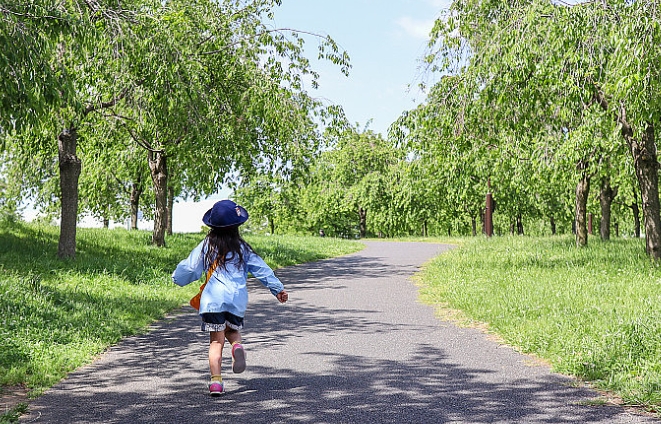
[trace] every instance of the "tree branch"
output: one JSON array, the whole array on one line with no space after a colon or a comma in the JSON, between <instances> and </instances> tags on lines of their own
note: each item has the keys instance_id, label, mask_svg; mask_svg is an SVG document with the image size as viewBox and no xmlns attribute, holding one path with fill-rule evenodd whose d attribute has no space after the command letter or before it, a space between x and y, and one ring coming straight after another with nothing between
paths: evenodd
<instances>
[{"instance_id":1,"label":"tree branch","mask_svg":"<svg viewBox=\"0 0 661 424\"><path fill-rule=\"evenodd\" d=\"M290 31L294 33L299 33L314 36L314 37L326 39L326 36L319 34L311 32L298 30L291 28L277 28L268 30L255 34L249 38L253 39L269 33L275 32ZM220 49L204 52L199 53L199 55L211 55L215 54L222 53L235 46L244 40L240 40L229 44L226 46Z\"/></svg>"},{"instance_id":2,"label":"tree branch","mask_svg":"<svg viewBox=\"0 0 661 424\"><path fill-rule=\"evenodd\" d=\"M164 149L156 149L152 148L150 144L146 141L137 136L128 125L124 124L124 126L131 137L136 143L139 146L150 152L155 153L164 153Z\"/></svg>"},{"instance_id":3,"label":"tree branch","mask_svg":"<svg viewBox=\"0 0 661 424\"><path fill-rule=\"evenodd\" d=\"M44 19L64 21L67 19L61 17L49 15L40 16L32 14L26 13L22 13L16 12L0 5L0 13L31 19Z\"/></svg>"},{"instance_id":4,"label":"tree branch","mask_svg":"<svg viewBox=\"0 0 661 424\"><path fill-rule=\"evenodd\" d=\"M90 104L86 107L84 111L84 116L94 111L109 108L114 106L120 101L125 98L130 89L126 88L120 92L118 96L112 97L114 98L107 102L102 102L96 105Z\"/></svg>"},{"instance_id":5,"label":"tree branch","mask_svg":"<svg viewBox=\"0 0 661 424\"><path fill-rule=\"evenodd\" d=\"M98 4L97 0L83 0L84 3L90 11L94 14L100 13L104 18L110 21L115 21L121 19L123 19L134 24L139 23L136 19L129 16L129 11L124 9L114 10L110 9L106 9L102 7Z\"/></svg>"},{"instance_id":6,"label":"tree branch","mask_svg":"<svg viewBox=\"0 0 661 424\"><path fill-rule=\"evenodd\" d=\"M124 183L124 182L119 179L116 175L113 175L113 176L116 181L120 186L125 194L130 194L130 190L129 189Z\"/></svg>"}]
</instances>

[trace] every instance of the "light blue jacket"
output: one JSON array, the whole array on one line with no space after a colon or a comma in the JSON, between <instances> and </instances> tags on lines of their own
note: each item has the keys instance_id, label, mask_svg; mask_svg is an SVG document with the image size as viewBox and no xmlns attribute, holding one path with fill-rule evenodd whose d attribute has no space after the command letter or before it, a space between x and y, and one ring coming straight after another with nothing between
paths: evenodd
<instances>
[{"instance_id":1,"label":"light blue jacket","mask_svg":"<svg viewBox=\"0 0 661 424\"><path fill-rule=\"evenodd\" d=\"M275 295L284 290L284 286L260 256L245 247L243 253L245 266L241 268L237 266L236 259L228 263L225 270L217 267L214 271L201 296L199 313L229 312L240 317L244 317L248 301L248 292L246 284L249 272ZM182 286L199 280L206 272L203 259L204 254L203 250L204 240L197 247L192 250L188 257L179 263L172 275L172 279L175 284Z\"/></svg>"}]
</instances>

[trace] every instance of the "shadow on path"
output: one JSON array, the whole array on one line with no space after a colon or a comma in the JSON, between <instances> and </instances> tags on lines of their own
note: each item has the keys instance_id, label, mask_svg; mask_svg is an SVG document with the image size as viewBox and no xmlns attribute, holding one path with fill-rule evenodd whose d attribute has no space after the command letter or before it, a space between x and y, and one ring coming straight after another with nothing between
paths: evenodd
<instances>
[{"instance_id":1,"label":"shadow on path","mask_svg":"<svg viewBox=\"0 0 661 424\"><path fill-rule=\"evenodd\" d=\"M225 375L228 393L218 398L209 398L205 386L208 370L206 359L207 335L197 330L198 319L190 307L156 324L148 334L126 339L93 364L75 372L32 404L31 411L21 422L60 423L196 423L225 422L270 423L653 423L651 418L628 414L622 408L584 405L596 394L573 384L571 379L521 365L522 356L505 349L495 350L502 356L481 362L478 350L487 343L481 334L436 321L430 308L415 302L417 292L407 279L424 261L443 249L420 253L398 265L401 255L389 245L370 244L366 251L349 256L283 269L278 272L292 295L292 305L280 305L256 282L251 282L251 299L245 332L249 369L241 376ZM402 312L391 306L393 293L401 304ZM413 316L411 325L398 325ZM379 252L390 249L384 259Z\"/></svg>"},{"instance_id":2,"label":"shadow on path","mask_svg":"<svg viewBox=\"0 0 661 424\"><path fill-rule=\"evenodd\" d=\"M209 398L202 383L207 376L204 362L198 360L206 340L203 334L189 331L198 321L186 314L146 335L125 340L120 349L127 353L78 371L43 398L51 409L23 421L70 423L183 423L228 422L238 419L246 423L301 422L328 423L386 423L393 422L426 423L462 422L473 423L515 422L560 423L586 423L609 422L623 412L619 407L590 407L560 408L555 411L545 408L548 402L559 405L571 405L578 398L590 396L586 390L568 386L569 379L551 375L543 379L520 379L503 384L485 382L482 377L493 370L463 367L450 361L442 348L423 343L416 345L407 361L369 359L360 354L350 355L311 350L299 355L322 357L336 368L336 372L328 374L298 372L294 369L252 366L247 379L233 379L229 393L217 399ZM169 334L155 342L154 334L165 330ZM306 313L304 319L315 318ZM312 326L301 333L313 331Z\"/></svg>"}]
</instances>

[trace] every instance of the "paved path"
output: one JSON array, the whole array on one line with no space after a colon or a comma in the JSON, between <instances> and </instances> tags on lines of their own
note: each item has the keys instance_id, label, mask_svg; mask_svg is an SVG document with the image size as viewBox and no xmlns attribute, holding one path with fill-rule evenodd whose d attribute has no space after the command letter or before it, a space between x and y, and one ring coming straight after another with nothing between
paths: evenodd
<instances>
[{"instance_id":1,"label":"paved path","mask_svg":"<svg viewBox=\"0 0 661 424\"><path fill-rule=\"evenodd\" d=\"M478 330L458 328L435 318L432 308L418 303L416 288L408 278L425 262L449 246L416 243L368 242L366 249L354 255L278 270L290 294L290 302L281 306L259 283L253 284L244 334L249 368L242 375L224 374L228 394L212 399L206 392L207 365L206 358L207 337L198 330L197 316L189 308L158 324L146 335L128 338L94 363L75 372L30 405L31 411L20 422L59 423L274 423L659 423L613 406L588 406L596 394L574 385L570 379L549 373L546 367L532 365L530 359L492 341ZM225 370L230 362L226 349Z\"/></svg>"}]
</instances>

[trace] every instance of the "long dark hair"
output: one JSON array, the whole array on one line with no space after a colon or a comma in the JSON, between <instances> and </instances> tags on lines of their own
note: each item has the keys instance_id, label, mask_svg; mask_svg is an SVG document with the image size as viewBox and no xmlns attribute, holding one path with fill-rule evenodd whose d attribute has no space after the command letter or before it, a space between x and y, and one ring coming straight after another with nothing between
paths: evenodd
<instances>
[{"instance_id":1,"label":"long dark hair","mask_svg":"<svg viewBox=\"0 0 661 424\"><path fill-rule=\"evenodd\" d=\"M204 260L204 267L206 270L210 269L213 263L217 262L216 266L220 269L226 269L228 263L236 260L239 267L245 266L244 247L247 247L249 251L254 251L250 245L240 236L238 226L233 226L224 228L211 228L208 233L205 239L203 249L205 253Z\"/></svg>"}]
</instances>

